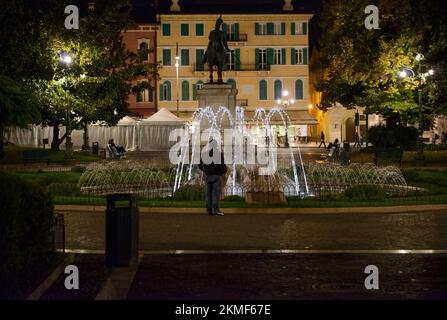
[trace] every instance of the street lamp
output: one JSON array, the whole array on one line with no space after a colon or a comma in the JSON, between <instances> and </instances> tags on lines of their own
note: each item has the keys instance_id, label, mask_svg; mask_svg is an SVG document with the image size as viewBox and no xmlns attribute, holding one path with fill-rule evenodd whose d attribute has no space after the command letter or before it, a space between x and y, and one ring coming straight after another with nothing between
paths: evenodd
<instances>
[{"instance_id":1,"label":"street lamp","mask_svg":"<svg viewBox=\"0 0 447 320\"><path fill-rule=\"evenodd\" d=\"M409 77L419 79L420 81L418 88L418 108L419 115L418 138L418 148L417 153L416 160L422 163L425 161L423 146L423 125L424 117L423 119L422 100L422 87L425 83L428 76L434 75L434 70L430 69L426 72L422 74L421 67L421 62L424 58L424 56L418 53L415 59L419 62L417 74L410 68L405 68L400 71L398 75L402 78Z\"/></svg>"},{"instance_id":2,"label":"street lamp","mask_svg":"<svg viewBox=\"0 0 447 320\"><path fill-rule=\"evenodd\" d=\"M180 58L178 52L178 43L176 43L176 55L175 59L176 75L176 87L177 91L176 98L176 103L177 117L179 117L179 72Z\"/></svg>"},{"instance_id":3,"label":"street lamp","mask_svg":"<svg viewBox=\"0 0 447 320\"><path fill-rule=\"evenodd\" d=\"M278 99L277 101L278 105L282 105L283 110L286 111L289 105L294 103L294 99L292 99L288 98L289 94L290 93L286 90L285 89L282 93L282 99ZM289 147L288 130L288 118L286 115L285 120L285 147Z\"/></svg>"},{"instance_id":4,"label":"street lamp","mask_svg":"<svg viewBox=\"0 0 447 320\"><path fill-rule=\"evenodd\" d=\"M73 160L73 146L71 136L71 117L69 109L67 105L66 111L67 117L66 136L65 159L68 160ZM71 64L73 60L71 56L67 53L65 52L61 52L60 55L60 60L63 65L68 68Z\"/></svg>"}]
</instances>

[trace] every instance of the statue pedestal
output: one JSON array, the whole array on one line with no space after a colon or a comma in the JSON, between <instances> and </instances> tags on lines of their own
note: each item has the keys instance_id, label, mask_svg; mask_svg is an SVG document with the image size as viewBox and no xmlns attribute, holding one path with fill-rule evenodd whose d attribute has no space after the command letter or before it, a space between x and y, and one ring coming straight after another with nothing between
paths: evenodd
<instances>
[{"instance_id":1,"label":"statue pedestal","mask_svg":"<svg viewBox=\"0 0 447 320\"><path fill-rule=\"evenodd\" d=\"M211 106L215 113L218 111L219 107L223 106L228 108L233 115L234 115L236 103L236 96L238 92L237 89L234 89L231 84L220 84L214 83L212 84L208 83L203 85L201 89L197 90L197 98L199 102L199 108Z\"/></svg>"}]
</instances>

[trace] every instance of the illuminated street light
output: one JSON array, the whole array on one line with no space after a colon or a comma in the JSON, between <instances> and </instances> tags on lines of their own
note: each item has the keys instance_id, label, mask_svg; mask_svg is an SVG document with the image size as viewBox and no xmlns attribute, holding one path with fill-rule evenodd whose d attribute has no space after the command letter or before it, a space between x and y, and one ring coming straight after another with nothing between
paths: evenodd
<instances>
[{"instance_id":1,"label":"illuminated street light","mask_svg":"<svg viewBox=\"0 0 447 320\"><path fill-rule=\"evenodd\" d=\"M63 53L60 53L60 58L61 62L68 66L71 64L73 60L71 56L65 52L61 52Z\"/></svg>"},{"instance_id":2,"label":"illuminated street light","mask_svg":"<svg viewBox=\"0 0 447 320\"><path fill-rule=\"evenodd\" d=\"M289 96L289 92L286 90L285 89L282 93L282 99L278 99L277 101L278 105L282 105L283 110L286 111L289 105L293 104L295 102L294 99L292 99L286 98ZM286 115L285 120L285 147L289 147L288 130L288 118Z\"/></svg>"},{"instance_id":3,"label":"illuminated street light","mask_svg":"<svg viewBox=\"0 0 447 320\"><path fill-rule=\"evenodd\" d=\"M179 71L180 59L178 49L178 43L176 43L176 55L175 59L176 75L176 93L177 91L176 99L177 97L176 101L177 117L179 117L179 89L180 91L179 84Z\"/></svg>"},{"instance_id":4,"label":"illuminated street light","mask_svg":"<svg viewBox=\"0 0 447 320\"><path fill-rule=\"evenodd\" d=\"M417 75L412 68L405 68L399 72L399 76L402 78L409 76L420 80L420 83L418 87L418 96L419 118L419 126L418 130L419 135L418 140L418 147L416 160L422 163L425 161L424 151L423 144L423 126L424 118L423 120L422 99L422 87L425 83L428 76L432 76L435 73L433 69L429 69L427 72L423 73L421 71L421 63L418 64L418 70ZM423 60L424 56L418 53L415 59L419 62Z\"/></svg>"}]
</instances>

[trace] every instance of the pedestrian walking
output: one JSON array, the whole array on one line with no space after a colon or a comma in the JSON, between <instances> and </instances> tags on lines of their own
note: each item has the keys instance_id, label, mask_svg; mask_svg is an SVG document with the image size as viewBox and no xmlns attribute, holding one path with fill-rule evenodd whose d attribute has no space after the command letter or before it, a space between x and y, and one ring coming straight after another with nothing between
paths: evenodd
<instances>
[{"instance_id":1,"label":"pedestrian walking","mask_svg":"<svg viewBox=\"0 0 447 320\"><path fill-rule=\"evenodd\" d=\"M224 162L224 156L216 140L211 140L209 144L209 150L207 154L205 152L205 158L203 152L200 160L199 169L203 171L205 175L206 193L206 209L208 214L211 215L223 216L224 215L220 210L220 200L222 188L222 177L227 171L227 167Z\"/></svg>"},{"instance_id":2,"label":"pedestrian walking","mask_svg":"<svg viewBox=\"0 0 447 320\"><path fill-rule=\"evenodd\" d=\"M325 137L325 135L323 131L321 131L320 140L320 145L317 147L319 148L323 145L326 150Z\"/></svg>"}]
</instances>

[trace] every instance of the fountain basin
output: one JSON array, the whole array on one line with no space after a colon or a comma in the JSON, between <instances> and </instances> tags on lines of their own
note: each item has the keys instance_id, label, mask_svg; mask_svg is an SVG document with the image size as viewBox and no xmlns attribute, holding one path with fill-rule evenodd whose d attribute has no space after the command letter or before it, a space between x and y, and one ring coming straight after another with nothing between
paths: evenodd
<instances>
[{"instance_id":1,"label":"fountain basin","mask_svg":"<svg viewBox=\"0 0 447 320\"><path fill-rule=\"evenodd\" d=\"M265 192L261 191L254 192L248 191L245 195L245 199L246 203L253 204L286 204L287 202L285 197L284 192L278 191L269 191Z\"/></svg>"}]
</instances>

